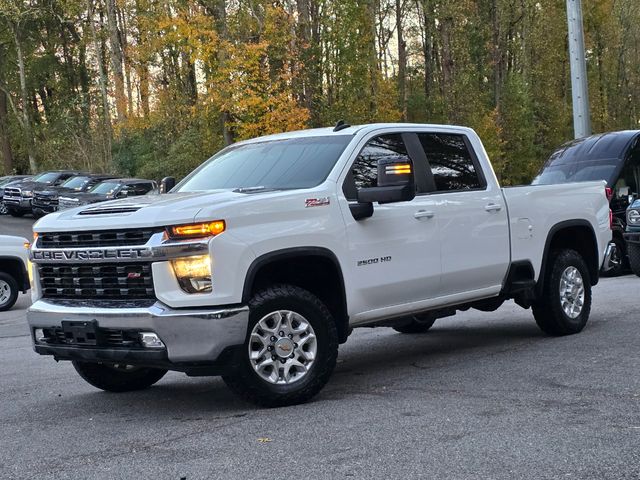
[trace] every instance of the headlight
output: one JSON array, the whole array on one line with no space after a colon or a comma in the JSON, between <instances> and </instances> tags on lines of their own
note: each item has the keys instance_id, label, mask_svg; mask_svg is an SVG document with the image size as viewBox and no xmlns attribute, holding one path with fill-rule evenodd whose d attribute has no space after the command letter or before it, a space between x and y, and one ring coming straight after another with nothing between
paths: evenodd
<instances>
[{"instance_id":1,"label":"headlight","mask_svg":"<svg viewBox=\"0 0 640 480\"><path fill-rule=\"evenodd\" d=\"M23 192L22 190L22 196L27 197L33 197L33 191L24 190Z\"/></svg>"},{"instance_id":2,"label":"headlight","mask_svg":"<svg viewBox=\"0 0 640 480\"><path fill-rule=\"evenodd\" d=\"M172 266L180 287L187 293L206 293L212 291L211 270L211 257L208 255L182 258L171 261Z\"/></svg>"},{"instance_id":3,"label":"headlight","mask_svg":"<svg viewBox=\"0 0 640 480\"><path fill-rule=\"evenodd\" d=\"M632 209L627 212L627 220L628 224L636 225L640 224L640 210L636 209Z\"/></svg>"}]
</instances>

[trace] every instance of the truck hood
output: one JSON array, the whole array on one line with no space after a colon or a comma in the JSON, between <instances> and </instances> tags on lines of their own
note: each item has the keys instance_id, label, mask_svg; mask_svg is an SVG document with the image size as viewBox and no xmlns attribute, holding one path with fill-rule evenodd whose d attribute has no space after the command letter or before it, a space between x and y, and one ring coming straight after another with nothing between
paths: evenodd
<instances>
[{"instance_id":1,"label":"truck hood","mask_svg":"<svg viewBox=\"0 0 640 480\"><path fill-rule=\"evenodd\" d=\"M252 203L267 195L285 195L290 192L237 193L230 190L220 190L207 192L156 194L128 198L86 205L50 214L44 217L33 226L36 232L103 230L125 228L154 227L190 223L196 221L206 221L202 218L196 218L202 210L206 210L206 216L209 220L224 219L233 204L232 210L242 209L246 203ZM88 194L75 194L74 197L84 196Z\"/></svg>"}]
</instances>

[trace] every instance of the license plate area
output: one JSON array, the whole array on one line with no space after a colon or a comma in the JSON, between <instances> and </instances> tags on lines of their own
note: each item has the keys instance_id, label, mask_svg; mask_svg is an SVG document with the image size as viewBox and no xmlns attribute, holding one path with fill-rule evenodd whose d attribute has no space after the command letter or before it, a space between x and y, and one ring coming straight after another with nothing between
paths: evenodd
<instances>
[{"instance_id":1,"label":"license plate area","mask_svg":"<svg viewBox=\"0 0 640 480\"><path fill-rule=\"evenodd\" d=\"M98 323L96 320L86 321L63 321L61 323L62 330L67 341L67 342L79 345L90 346L94 346L98 345Z\"/></svg>"}]
</instances>

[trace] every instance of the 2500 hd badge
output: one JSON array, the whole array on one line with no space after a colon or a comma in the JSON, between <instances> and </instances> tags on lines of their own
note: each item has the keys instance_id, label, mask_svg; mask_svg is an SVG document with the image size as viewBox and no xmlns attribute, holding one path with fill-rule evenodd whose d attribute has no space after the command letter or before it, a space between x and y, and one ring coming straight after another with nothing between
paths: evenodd
<instances>
[{"instance_id":1,"label":"2500 hd badge","mask_svg":"<svg viewBox=\"0 0 640 480\"><path fill-rule=\"evenodd\" d=\"M389 262L392 260L392 256L386 256L382 257L378 257L364 260L360 260L357 262L357 266L362 266L376 264L380 263Z\"/></svg>"}]
</instances>

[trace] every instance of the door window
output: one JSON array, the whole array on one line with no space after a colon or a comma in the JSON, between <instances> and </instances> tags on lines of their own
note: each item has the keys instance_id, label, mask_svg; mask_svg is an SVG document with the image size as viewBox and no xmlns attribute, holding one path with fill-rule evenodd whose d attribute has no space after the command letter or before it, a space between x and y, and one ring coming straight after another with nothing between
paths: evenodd
<instances>
[{"instance_id":1,"label":"door window","mask_svg":"<svg viewBox=\"0 0 640 480\"><path fill-rule=\"evenodd\" d=\"M152 184L148 183L141 183L139 184L127 185L128 196L133 196L144 195L150 192L153 188Z\"/></svg>"},{"instance_id":2,"label":"door window","mask_svg":"<svg viewBox=\"0 0 640 480\"><path fill-rule=\"evenodd\" d=\"M479 169L471 155L462 135L437 133L419 133L418 137L427 157L435 183L436 191L458 191L482 189L486 186L479 174Z\"/></svg>"},{"instance_id":3,"label":"door window","mask_svg":"<svg viewBox=\"0 0 640 480\"><path fill-rule=\"evenodd\" d=\"M348 200L356 200L357 196L357 190L363 188L378 187L378 162L381 160L388 160L396 162L411 162L411 160L401 134L387 134L378 136L368 141L354 162L345 182L343 190Z\"/></svg>"}]
</instances>

